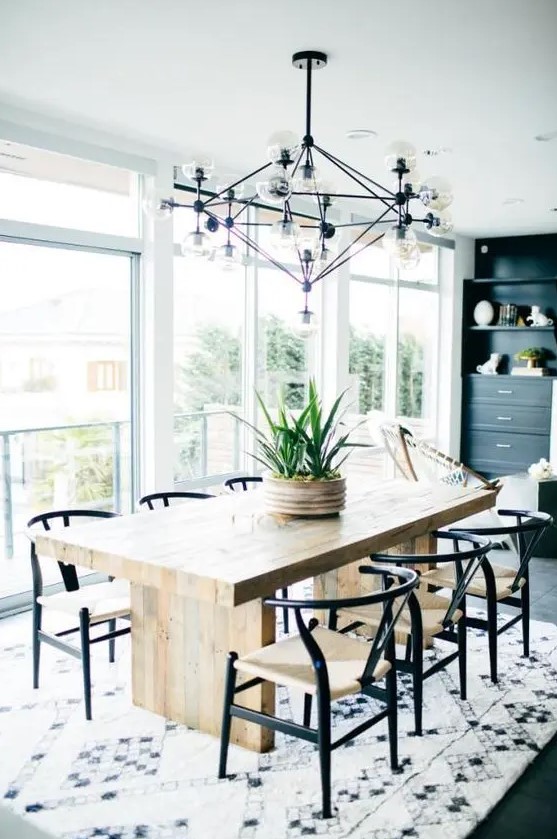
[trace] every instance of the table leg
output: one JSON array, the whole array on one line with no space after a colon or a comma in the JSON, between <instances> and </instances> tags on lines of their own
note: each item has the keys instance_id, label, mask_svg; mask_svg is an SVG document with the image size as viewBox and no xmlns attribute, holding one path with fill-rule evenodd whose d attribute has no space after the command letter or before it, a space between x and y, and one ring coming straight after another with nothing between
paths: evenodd
<instances>
[{"instance_id":1,"label":"table leg","mask_svg":"<svg viewBox=\"0 0 557 839\"><path fill-rule=\"evenodd\" d=\"M226 654L232 650L241 655L273 642L275 638L275 613L258 600L234 608L230 608L172 594L156 588L131 584L132 641L132 696L134 704L173 720L216 736L220 735ZM274 744L273 732L235 718L232 724L231 741L258 752L268 751ZM274 714L275 694L274 685L266 683L241 694L243 705Z\"/></svg>"}]
</instances>

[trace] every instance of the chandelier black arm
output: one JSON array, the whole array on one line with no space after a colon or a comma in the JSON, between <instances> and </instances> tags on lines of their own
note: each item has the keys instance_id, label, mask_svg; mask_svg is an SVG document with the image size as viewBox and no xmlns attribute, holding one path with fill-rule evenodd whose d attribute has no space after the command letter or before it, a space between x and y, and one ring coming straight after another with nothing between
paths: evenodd
<instances>
[{"instance_id":1,"label":"chandelier black arm","mask_svg":"<svg viewBox=\"0 0 557 839\"><path fill-rule=\"evenodd\" d=\"M358 227L369 225L369 220L365 220L367 221L335 224L335 229L345 228ZM386 219L382 218L381 220L377 220L373 223L378 224L390 224L392 221L392 219Z\"/></svg>"},{"instance_id":2,"label":"chandelier black arm","mask_svg":"<svg viewBox=\"0 0 557 839\"><path fill-rule=\"evenodd\" d=\"M384 202L390 200L390 196L386 197L368 193L364 194L333 193L332 197L336 198L351 199L376 200ZM308 197L309 196L315 196L329 194L322 191L310 192L292 192L291 195L295 197L300 196Z\"/></svg>"},{"instance_id":3,"label":"chandelier black arm","mask_svg":"<svg viewBox=\"0 0 557 839\"><path fill-rule=\"evenodd\" d=\"M297 284L302 285L302 283L298 277L294 274L283 264L276 260L263 249L253 240L241 231L234 227L230 229L230 233L257 253L265 258L269 262L292 278Z\"/></svg>"},{"instance_id":4,"label":"chandelier black arm","mask_svg":"<svg viewBox=\"0 0 557 839\"><path fill-rule=\"evenodd\" d=\"M316 187L315 193L314 193L317 198L318 207L320 219L321 223L324 225L326 220L321 199L321 195ZM314 161L312 151L310 147L308 150L308 155L313 171L313 178L314 184L316 183L315 178L315 172Z\"/></svg>"},{"instance_id":5,"label":"chandelier black arm","mask_svg":"<svg viewBox=\"0 0 557 839\"><path fill-rule=\"evenodd\" d=\"M233 217L234 222L249 206L251 206L258 196L256 192L249 200L245 201L240 209L235 213Z\"/></svg>"},{"instance_id":6,"label":"chandelier black arm","mask_svg":"<svg viewBox=\"0 0 557 839\"><path fill-rule=\"evenodd\" d=\"M303 146L301 150L299 153L292 170L289 174L289 176L292 180L299 166L303 156L305 152L305 148Z\"/></svg>"},{"instance_id":7,"label":"chandelier black arm","mask_svg":"<svg viewBox=\"0 0 557 839\"><path fill-rule=\"evenodd\" d=\"M351 242L347 245L345 249L339 253L323 271L315 278L314 283L322 279L334 270L335 270L351 258L350 254L346 259L342 259L358 241L364 236L387 215L387 213L393 209L395 205L393 204L386 209L381 216L369 223L367 227ZM364 250L367 244L361 249ZM379 238L385 234L382 234Z\"/></svg>"},{"instance_id":8,"label":"chandelier black arm","mask_svg":"<svg viewBox=\"0 0 557 839\"><path fill-rule=\"evenodd\" d=\"M318 146L313 147L320 153L326 156L329 160L340 168L344 167L344 169L350 170L361 178L370 183L374 186L386 192L389 196L394 198L395 194L393 191L375 181L368 176L362 173L354 167L346 163L325 150ZM359 184L368 190L369 188L362 184Z\"/></svg>"},{"instance_id":9,"label":"chandelier black arm","mask_svg":"<svg viewBox=\"0 0 557 839\"><path fill-rule=\"evenodd\" d=\"M205 201L205 206L209 205L217 198L219 198L227 192L237 186L245 182L266 169L273 164L269 162L263 165L235 182L229 185L224 188L220 192L216 193L206 202Z\"/></svg>"},{"instance_id":10,"label":"chandelier black arm","mask_svg":"<svg viewBox=\"0 0 557 839\"><path fill-rule=\"evenodd\" d=\"M372 196L376 198L384 204L387 205L389 200L391 200L390 196L385 197L379 196L375 193L364 183L347 169L343 163L338 161L326 152L320 149L320 153L328 160L339 169L348 177L354 181L364 189L368 190L370 197Z\"/></svg>"},{"instance_id":11,"label":"chandelier black arm","mask_svg":"<svg viewBox=\"0 0 557 839\"><path fill-rule=\"evenodd\" d=\"M373 241L367 242L363 245L354 253L347 255L340 263L336 264L332 270L336 270L358 255L366 249L377 242L384 237L385 233L383 232L378 235ZM326 270L318 275L313 282L316 282L326 277L330 272L330 270Z\"/></svg>"}]
</instances>

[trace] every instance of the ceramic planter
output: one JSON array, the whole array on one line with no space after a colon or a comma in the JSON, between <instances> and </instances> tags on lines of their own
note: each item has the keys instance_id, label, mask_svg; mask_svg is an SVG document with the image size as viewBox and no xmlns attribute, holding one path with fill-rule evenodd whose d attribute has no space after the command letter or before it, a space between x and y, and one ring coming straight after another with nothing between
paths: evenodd
<instances>
[{"instance_id":1,"label":"ceramic planter","mask_svg":"<svg viewBox=\"0 0 557 839\"><path fill-rule=\"evenodd\" d=\"M263 477L263 489L265 509L269 513L298 516L326 516L338 514L345 507L346 489L346 478L320 481L305 481L277 478L269 475Z\"/></svg>"}]
</instances>

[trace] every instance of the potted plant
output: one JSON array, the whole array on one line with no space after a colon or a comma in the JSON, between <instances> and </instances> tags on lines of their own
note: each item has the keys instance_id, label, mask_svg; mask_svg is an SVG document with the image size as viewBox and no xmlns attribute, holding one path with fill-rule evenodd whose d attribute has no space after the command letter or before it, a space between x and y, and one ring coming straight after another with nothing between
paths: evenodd
<instances>
[{"instance_id":1,"label":"potted plant","mask_svg":"<svg viewBox=\"0 0 557 839\"><path fill-rule=\"evenodd\" d=\"M537 348L527 348L515 354L515 360L527 360L527 368L532 368L537 367L538 362L542 360L546 355L546 351L542 348Z\"/></svg>"},{"instance_id":2,"label":"potted plant","mask_svg":"<svg viewBox=\"0 0 557 839\"><path fill-rule=\"evenodd\" d=\"M301 516L322 516L338 514L345 507L346 483L340 472L340 467L348 456L345 449L368 445L349 442L351 431L341 433L342 419L345 413L339 409L346 390L337 398L328 414L324 414L314 380L310 380L307 403L296 417L287 409L283 394L279 398L276 422L260 396L256 393L267 427L267 432L252 427L256 434L258 451L254 458L268 469L263 478L263 491L267 512Z\"/></svg>"}]
</instances>

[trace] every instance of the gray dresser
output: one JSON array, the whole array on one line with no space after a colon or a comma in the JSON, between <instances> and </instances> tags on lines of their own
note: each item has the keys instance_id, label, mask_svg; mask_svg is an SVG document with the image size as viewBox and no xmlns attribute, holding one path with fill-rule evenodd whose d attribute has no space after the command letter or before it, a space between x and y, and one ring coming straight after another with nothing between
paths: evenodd
<instances>
[{"instance_id":1,"label":"gray dresser","mask_svg":"<svg viewBox=\"0 0 557 839\"><path fill-rule=\"evenodd\" d=\"M550 458L553 381L551 377L530 378L508 375L477 375L471 374L463 378L463 414L462 461L487 477L492 477L526 471L530 464L542 458Z\"/></svg>"}]
</instances>

